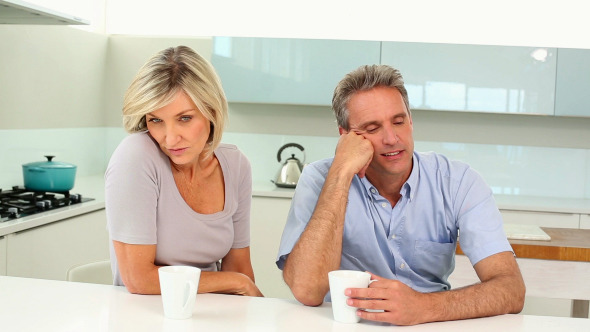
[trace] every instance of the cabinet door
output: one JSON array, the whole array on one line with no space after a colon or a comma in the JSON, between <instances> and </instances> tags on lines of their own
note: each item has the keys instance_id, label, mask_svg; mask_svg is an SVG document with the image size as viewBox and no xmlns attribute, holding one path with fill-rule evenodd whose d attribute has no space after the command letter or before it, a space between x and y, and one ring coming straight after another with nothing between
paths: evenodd
<instances>
[{"instance_id":1,"label":"cabinet door","mask_svg":"<svg viewBox=\"0 0 590 332\"><path fill-rule=\"evenodd\" d=\"M382 63L390 65L400 70L405 82L412 108L417 109L503 113L527 113L553 115L556 63L556 50L551 48L445 44L427 43L382 42Z\"/></svg>"},{"instance_id":2,"label":"cabinet door","mask_svg":"<svg viewBox=\"0 0 590 332\"><path fill-rule=\"evenodd\" d=\"M282 277L282 271L276 266L275 262L279 247L280 241L290 207L291 199L285 198L257 197L253 197L251 212L251 254L256 283L263 294L267 297L295 299Z\"/></svg>"},{"instance_id":3,"label":"cabinet door","mask_svg":"<svg viewBox=\"0 0 590 332\"><path fill-rule=\"evenodd\" d=\"M7 236L7 275L12 276L59 280L65 280L68 269L76 265L109 258L109 240L106 228L106 215L104 209L98 211L70 218L12 234Z\"/></svg>"},{"instance_id":4,"label":"cabinet door","mask_svg":"<svg viewBox=\"0 0 590 332\"><path fill-rule=\"evenodd\" d=\"M221 79L229 102L323 105L331 105L332 94L336 85L347 73L361 65L379 63L380 49L380 42L370 41L319 40L297 39L254 38L214 37L212 62Z\"/></svg>"},{"instance_id":5,"label":"cabinet door","mask_svg":"<svg viewBox=\"0 0 590 332\"><path fill-rule=\"evenodd\" d=\"M582 214L580 217L580 228L583 229L590 229L590 214Z\"/></svg>"},{"instance_id":6,"label":"cabinet door","mask_svg":"<svg viewBox=\"0 0 590 332\"><path fill-rule=\"evenodd\" d=\"M6 256L7 252L6 247L6 239L3 235L0 238L0 275L6 275Z\"/></svg>"},{"instance_id":7,"label":"cabinet door","mask_svg":"<svg viewBox=\"0 0 590 332\"><path fill-rule=\"evenodd\" d=\"M542 227L559 228L579 228L579 214L567 213L541 212L527 211L501 210L502 217L504 223L534 225Z\"/></svg>"},{"instance_id":8,"label":"cabinet door","mask_svg":"<svg viewBox=\"0 0 590 332\"><path fill-rule=\"evenodd\" d=\"M556 91L555 110L555 115L576 116L590 116L590 96L588 92L590 89L590 50L586 49L562 49L558 49L557 66Z\"/></svg>"}]
</instances>

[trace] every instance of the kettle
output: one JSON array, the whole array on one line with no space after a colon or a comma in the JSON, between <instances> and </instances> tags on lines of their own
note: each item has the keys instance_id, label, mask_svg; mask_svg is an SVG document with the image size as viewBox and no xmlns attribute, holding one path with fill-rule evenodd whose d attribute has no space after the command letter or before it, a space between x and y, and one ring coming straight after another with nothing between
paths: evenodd
<instances>
[{"instance_id":1,"label":"kettle","mask_svg":"<svg viewBox=\"0 0 590 332\"><path fill-rule=\"evenodd\" d=\"M303 159L301 162L299 159L295 158L295 154L291 154L291 157L289 158L283 163L278 171L274 181L273 181L277 187L290 188L295 188L301 174L303 167L303 163L305 160L305 153L304 148L300 145L296 143L287 143L281 147L278 151L277 155L277 159L280 164L281 160L281 154L284 149L291 147L295 147L299 149L303 152Z\"/></svg>"}]
</instances>

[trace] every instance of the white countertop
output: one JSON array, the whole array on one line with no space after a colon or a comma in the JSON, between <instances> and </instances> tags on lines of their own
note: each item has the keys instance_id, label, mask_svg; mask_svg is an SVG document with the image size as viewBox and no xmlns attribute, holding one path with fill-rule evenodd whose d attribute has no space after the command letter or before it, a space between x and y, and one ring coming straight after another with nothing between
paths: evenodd
<instances>
[{"instance_id":1,"label":"white countertop","mask_svg":"<svg viewBox=\"0 0 590 332\"><path fill-rule=\"evenodd\" d=\"M545 197L530 196L510 195L494 195L497 204L500 209L505 210L531 211L540 212L590 214L590 199L563 198ZM269 181L268 183L262 182L257 182L253 183L253 196L265 197L292 198L295 190L287 188L279 188Z\"/></svg>"},{"instance_id":2,"label":"white countertop","mask_svg":"<svg viewBox=\"0 0 590 332\"><path fill-rule=\"evenodd\" d=\"M542 332L547 331L590 331L590 319L542 316L510 315L446 322L431 323L407 327L399 327L366 321L355 324L344 324L333 321L330 304L326 303L318 307L307 307L291 300L214 294L198 294L192 318L185 320L172 320L164 317L160 295L136 295L128 293L125 287L12 277L0 277L0 322L3 331L146 331L279 331L283 332L300 331L312 332L317 331L390 331L394 330L413 331L501 331L505 332L518 331Z\"/></svg>"}]
</instances>

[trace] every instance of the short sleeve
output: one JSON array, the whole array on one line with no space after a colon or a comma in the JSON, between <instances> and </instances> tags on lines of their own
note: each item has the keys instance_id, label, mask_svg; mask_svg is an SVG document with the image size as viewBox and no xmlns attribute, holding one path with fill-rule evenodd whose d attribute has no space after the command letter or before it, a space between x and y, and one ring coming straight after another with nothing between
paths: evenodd
<instances>
[{"instance_id":1,"label":"short sleeve","mask_svg":"<svg viewBox=\"0 0 590 332\"><path fill-rule=\"evenodd\" d=\"M250 217L252 194L252 183L251 166L246 156L237 150L239 161L234 164L230 164L230 167L234 168L238 177L237 180L237 209L232 217L234 228L234 240L231 248L244 248L250 246Z\"/></svg>"},{"instance_id":2,"label":"short sleeve","mask_svg":"<svg viewBox=\"0 0 590 332\"><path fill-rule=\"evenodd\" d=\"M459 240L463 251L469 258L473 266L482 259L497 253L507 251L513 251L503 229L503 223L501 215L493 197L492 191L482 178L475 170L468 168L464 175L457 191L457 196L455 200L455 209L457 217L457 225L459 229Z\"/></svg>"},{"instance_id":3,"label":"short sleeve","mask_svg":"<svg viewBox=\"0 0 590 332\"><path fill-rule=\"evenodd\" d=\"M114 152L109 162L105 175L105 203L108 229L111 240L132 244L157 244L156 227L156 213L159 192L158 165L161 159L159 148L146 133L131 134L123 140Z\"/></svg>"}]
</instances>

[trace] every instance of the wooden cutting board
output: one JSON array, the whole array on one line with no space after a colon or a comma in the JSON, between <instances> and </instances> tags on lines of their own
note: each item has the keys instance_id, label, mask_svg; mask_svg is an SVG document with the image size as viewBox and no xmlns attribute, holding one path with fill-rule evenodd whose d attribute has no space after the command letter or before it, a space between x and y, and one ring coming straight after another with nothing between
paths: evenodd
<instances>
[{"instance_id":1,"label":"wooden cutting board","mask_svg":"<svg viewBox=\"0 0 590 332\"><path fill-rule=\"evenodd\" d=\"M508 239L519 240L537 240L550 241L551 237L544 231L538 226L532 225L514 224L510 224L507 223L503 224L504 230Z\"/></svg>"}]
</instances>

